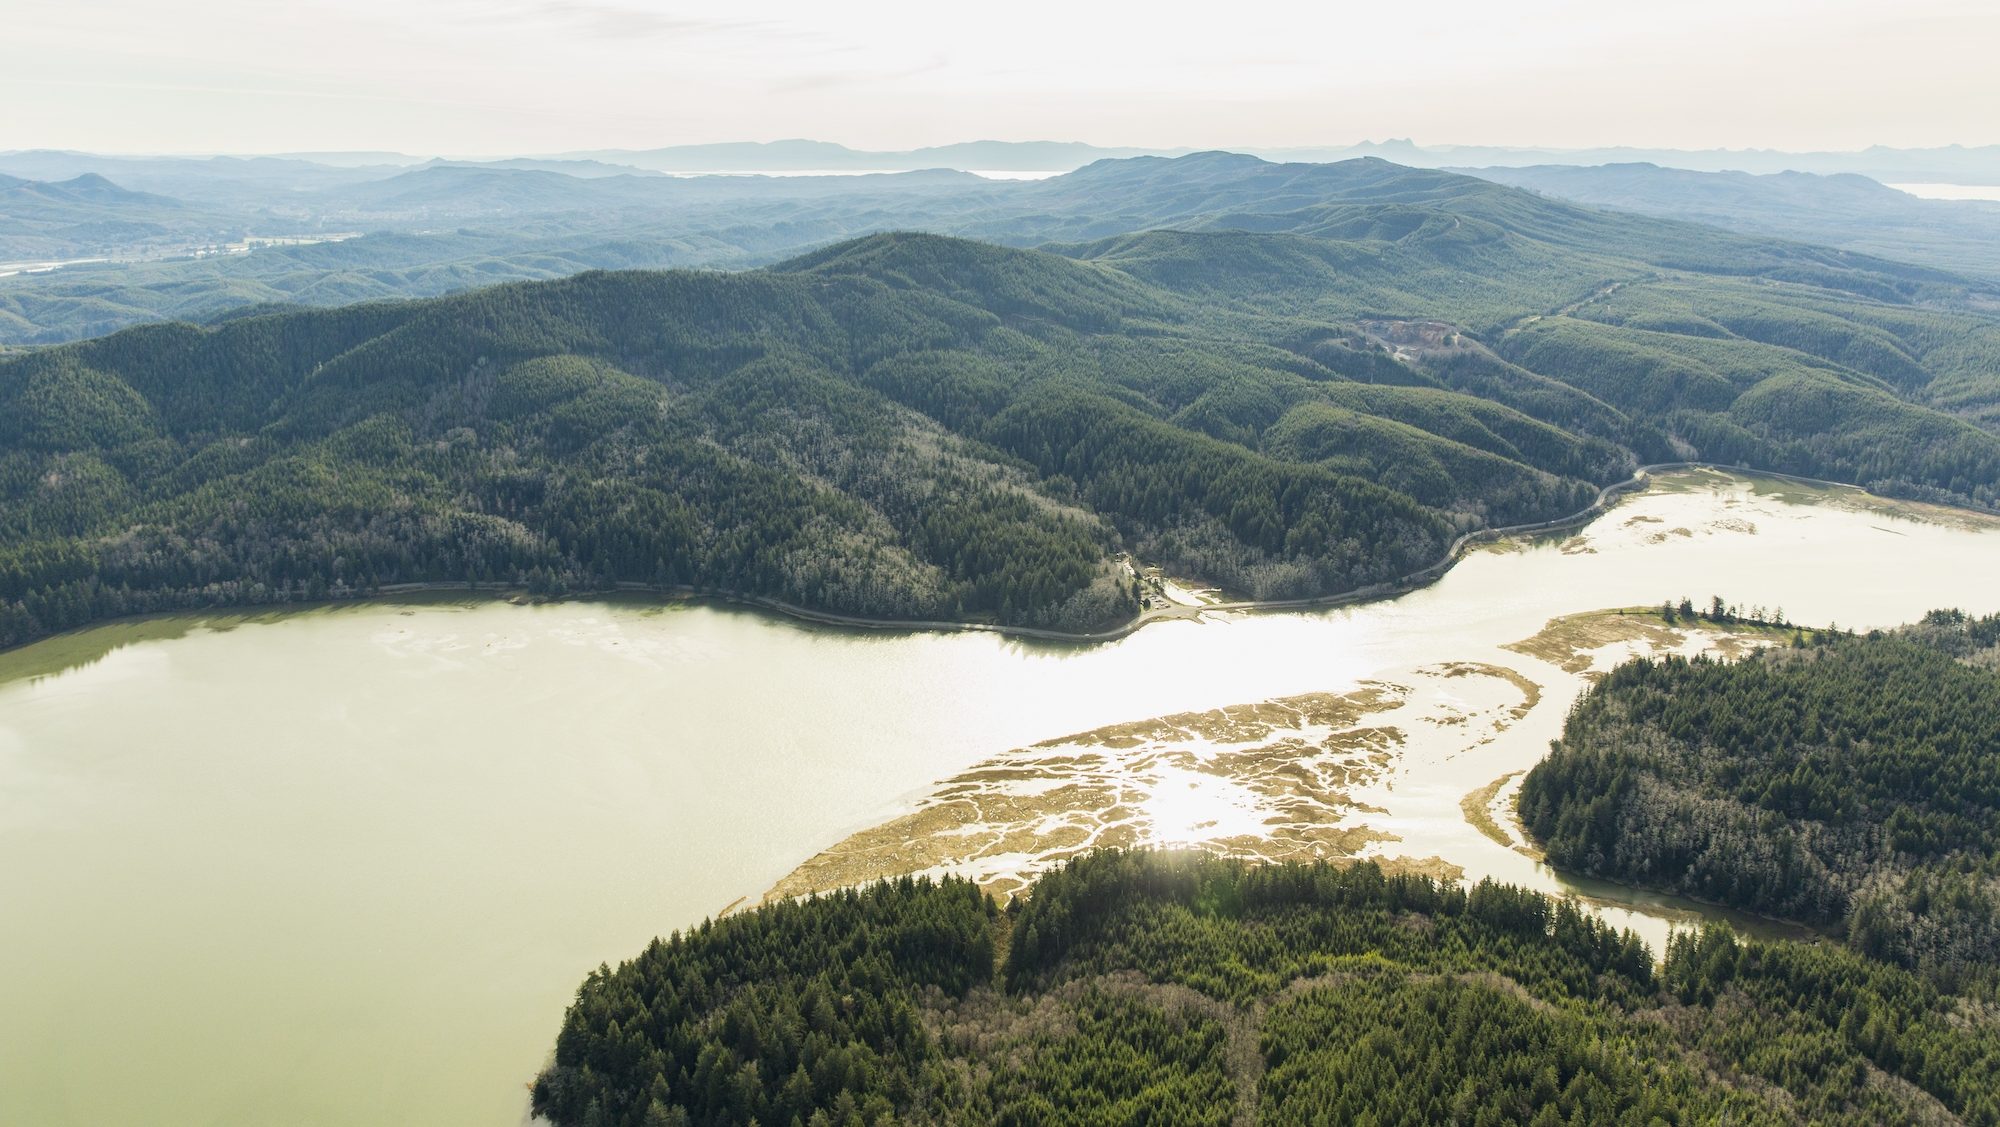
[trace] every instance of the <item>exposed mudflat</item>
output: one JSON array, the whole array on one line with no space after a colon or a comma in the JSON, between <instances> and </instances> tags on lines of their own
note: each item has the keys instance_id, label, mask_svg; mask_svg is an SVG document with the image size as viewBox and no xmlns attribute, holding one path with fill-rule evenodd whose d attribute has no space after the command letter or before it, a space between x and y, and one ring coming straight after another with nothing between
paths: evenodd
<instances>
[{"instance_id":1,"label":"exposed mudflat","mask_svg":"<svg viewBox=\"0 0 2000 1127\"><path fill-rule=\"evenodd\" d=\"M1504 847L1516 848L1519 839L1503 828L1495 809L1501 790L1523 773L1518 771L1505 774L1482 787L1469 792L1461 801L1461 808L1468 823L1489 839Z\"/></svg>"},{"instance_id":2,"label":"exposed mudflat","mask_svg":"<svg viewBox=\"0 0 2000 1127\"><path fill-rule=\"evenodd\" d=\"M1570 673L1596 677L1632 657L1706 653L1733 658L1755 647L1788 643L1796 628L1752 623L1715 624L1702 621L1669 623L1653 608L1619 608L1568 615L1550 620L1543 629L1531 637L1504 645L1505 649L1539 659Z\"/></svg>"},{"instance_id":3,"label":"exposed mudflat","mask_svg":"<svg viewBox=\"0 0 2000 1127\"><path fill-rule=\"evenodd\" d=\"M1195 846L1255 860L1371 858L1389 867L1451 877L1487 874L1578 896L1658 942L1666 925L1697 918L1696 907L1608 888L1584 889L1540 867L1541 852L1522 833L1512 807L1523 775L1541 755L1576 692L1621 662L1637 656L1709 654L1726 658L1792 640L1796 626L1663 617L1656 605L1559 614L1530 634L1486 647L1467 641L1466 658L1380 671L1342 691L1307 693L1105 726L1008 750L934 784L903 814L850 835L803 862L765 893L767 901L913 872L966 875L1002 897L1023 888L1036 872L1095 847ZM1872 496L1859 490L1696 470L1660 475L1648 489L1576 533L1478 544L1474 556L1517 557L1542 545L1567 558L1630 553L1712 541L1739 545L1771 524L1794 524L1805 510L1839 511L1870 519L1869 530L1903 536L1906 522L1972 533L2000 529L2000 517ZM1174 585L1175 602L1196 607L1215 593ZM1696 594L1663 586L1662 597Z\"/></svg>"},{"instance_id":4,"label":"exposed mudflat","mask_svg":"<svg viewBox=\"0 0 2000 1127\"><path fill-rule=\"evenodd\" d=\"M1576 894L1656 945L1696 908L1632 890L1565 879L1538 864L1511 813L1515 794L1591 676L1633 652L1729 652L1766 641L1657 619L1661 599L1760 604L1801 623L1889 627L1939 605L2000 611L2000 521L1853 493L1700 472L1664 475L1577 531L1478 546L1434 584L1381 602L1259 615L1175 603L1175 617L1105 645L1047 644L986 634L848 630L725 607L622 597L519 606L459 593L282 613L204 614L114 624L0 655L0 856L24 860L0 867L0 1091L13 1121L185 1125L408 1121L445 1125L520 1122L525 1091L582 976L665 933L762 897L916 871L965 871L1003 893L1038 868L1094 843L1196 845L1252 857L1369 857L1400 867Z\"/></svg>"},{"instance_id":5,"label":"exposed mudflat","mask_svg":"<svg viewBox=\"0 0 2000 1127\"><path fill-rule=\"evenodd\" d=\"M1787 505L1829 507L1860 514L1870 514L1967 531L1988 531L2000 529L2000 515L1920 501L1880 496L1852 486L1811 482L1779 477L1737 475L1718 470L1700 469L1661 474L1646 490L1653 493L1695 493L1747 487L1748 496L1727 502L1729 507L1754 505L1760 502L1776 502Z\"/></svg>"},{"instance_id":6,"label":"exposed mudflat","mask_svg":"<svg viewBox=\"0 0 2000 1127\"><path fill-rule=\"evenodd\" d=\"M1375 857L1388 868L1456 878L1463 868L1423 849L1405 849L1400 834L1375 822L1392 811L1376 799L1394 792L1397 763L1412 743L1447 754L1485 746L1541 702L1541 686L1514 669L1476 662L1451 662L1399 672L1392 680L1371 680L1346 693L1315 693L1112 725L1011 750L944 781L910 813L849 837L809 859L770 890L766 899L801 895L908 872L951 873L972 878L998 895L1018 891L1037 872L1080 852L1103 846L1196 846L1232 856L1274 861Z\"/></svg>"}]
</instances>

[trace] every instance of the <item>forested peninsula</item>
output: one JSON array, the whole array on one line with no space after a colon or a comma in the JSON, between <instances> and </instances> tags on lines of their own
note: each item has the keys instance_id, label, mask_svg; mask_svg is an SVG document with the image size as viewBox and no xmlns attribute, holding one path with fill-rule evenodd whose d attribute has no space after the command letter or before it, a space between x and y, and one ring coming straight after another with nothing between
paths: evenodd
<instances>
[{"instance_id":1,"label":"forested peninsula","mask_svg":"<svg viewBox=\"0 0 2000 1127\"><path fill-rule=\"evenodd\" d=\"M701 1123L1231 1123L1536 1124L2000 1122L2000 1024L1980 1005L1944 993L1926 977L1833 944L1741 941L1722 927L1676 937L1661 966L1633 934L1616 932L1572 904L1484 881L1469 888L1383 873L1372 864L1251 866L1206 856L1103 852L1072 860L1003 911L968 882L909 879L759 909L659 940L632 961L591 975L564 1022L552 1064L534 1084L534 1108L561 1127Z\"/></svg>"},{"instance_id":2,"label":"forested peninsula","mask_svg":"<svg viewBox=\"0 0 2000 1127\"><path fill-rule=\"evenodd\" d=\"M556 594L628 584L728 592L876 619L985 622L1086 632L1131 620L1139 593L1120 553L1260 601L1366 588L1429 566L1462 531L1566 516L1641 463L1702 459L1852 482L1897 495L1990 506L2000 479L2000 322L1983 287L1938 271L1634 216L1592 212L1476 180L1371 161L1314 169L1215 155L1106 163L1065 178L1061 209L1011 223L1008 238L1092 238L1031 251L924 234L872 235L755 272L592 273L419 301L244 315L209 326L158 325L0 360L0 646L129 612L356 597L404 583L442 583Z\"/></svg>"},{"instance_id":3,"label":"forested peninsula","mask_svg":"<svg viewBox=\"0 0 2000 1127\"><path fill-rule=\"evenodd\" d=\"M1735 662L1674 657L1636 660L1618 668L1581 698L1552 753L1523 782L1519 813L1557 866L1829 929L1871 956L1922 972L1948 985L1990 993L2000 982L2000 619L1939 610L1908 628L1856 636L1814 631L1793 647L1763 651Z\"/></svg>"},{"instance_id":4,"label":"forested peninsula","mask_svg":"<svg viewBox=\"0 0 2000 1127\"><path fill-rule=\"evenodd\" d=\"M1528 775L1519 803L1524 822L1559 867L1695 896L1820 928L1825 939L1749 940L1716 923L1676 933L1660 953L1575 904L1487 881L1464 886L1357 865L1257 865L1203 855L1101 851L1069 861L1003 907L963 880L903 879L764 907L671 936L583 983L533 1098L555 1124L930 1123L2000 1123L1999 929L2000 619L1938 610L1908 628L1859 634L1795 628L1793 643L1734 659L1635 659L1603 678L1576 706L1552 755Z\"/></svg>"}]
</instances>

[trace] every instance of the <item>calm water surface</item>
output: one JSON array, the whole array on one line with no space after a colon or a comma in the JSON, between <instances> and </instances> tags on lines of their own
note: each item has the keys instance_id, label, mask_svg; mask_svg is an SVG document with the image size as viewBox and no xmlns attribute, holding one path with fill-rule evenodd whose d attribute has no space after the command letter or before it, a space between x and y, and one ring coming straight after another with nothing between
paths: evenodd
<instances>
[{"instance_id":1,"label":"calm water surface","mask_svg":"<svg viewBox=\"0 0 2000 1127\"><path fill-rule=\"evenodd\" d=\"M613 602L527 607L481 602L384 603L265 617L176 619L109 626L0 656L0 1121L43 1124L517 1123L567 1002L585 971L765 889L820 847L904 811L934 781L1004 749L1117 721L1351 685L1381 671L1446 660L1504 660L1560 685L1550 668L1497 649L1567 612L1711 594L1784 609L1796 621L1863 627L1903 622L1938 604L2000 610L2000 534L1786 499L1735 480L1645 494L1596 522L1579 543L1475 554L1425 592L1345 610L1155 625L1119 643L1085 648L1020 644L987 635L892 635L833 631L716 607ZM1446 818L1409 818L1404 853L1439 853L1469 869L1549 884L1529 863ZM1439 811L1506 768L1499 760L1432 768ZM1524 723L1511 755L1553 733L1567 698Z\"/></svg>"}]
</instances>

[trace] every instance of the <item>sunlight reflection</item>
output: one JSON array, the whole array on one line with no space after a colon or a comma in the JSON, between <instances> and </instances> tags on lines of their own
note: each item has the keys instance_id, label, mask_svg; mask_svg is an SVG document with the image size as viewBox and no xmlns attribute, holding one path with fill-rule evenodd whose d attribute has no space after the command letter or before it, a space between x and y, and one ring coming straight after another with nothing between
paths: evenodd
<instances>
[{"instance_id":1,"label":"sunlight reflection","mask_svg":"<svg viewBox=\"0 0 2000 1127\"><path fill-rule=\"evenodd\" d=\"M1269 833L1268 820L1277 815L1255 791L1231 779L1161 764L1151 784L1151 794L1140 806L1147 845L1187 845L1241 836L1262 836Z\"/></svg>"}]
</instances>

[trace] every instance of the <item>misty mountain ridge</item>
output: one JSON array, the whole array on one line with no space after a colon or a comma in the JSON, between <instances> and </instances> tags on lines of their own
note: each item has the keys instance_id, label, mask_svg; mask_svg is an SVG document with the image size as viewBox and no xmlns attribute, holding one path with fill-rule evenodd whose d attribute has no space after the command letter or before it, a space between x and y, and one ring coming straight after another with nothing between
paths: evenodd
<instances>
[{"instance_id":1,"label":"misty mountain ridge","mask_svg":"<svg viewBox=\"0 0 2000 1127\"><path fill-rule=\"evenodd\" d=\"M237 215L236 226L264 233L371 230L374 234L328 246L267 249L231 258L80 266L0 282L0 342L45 343L93 335L151 319L209 319L231 308L279 303L335 304L375 298L429 296L500 281L555 277L591 268L746 267L769 263L843 239L882 230L921 229L1013 245L1081 245L1163 227L1292 234L1407 253L1403 246L1451 247L1467 280L1477 280L1495 239L1524 236L1545 247L1600 255L1606 246L1675 266L1773 254L1756 241L1772 235L1834 247L1834 251L1790 250L1783 255L1845 269L1839 252L1868 254L1879 272L1937 280L1968 293L1981 288L1953 275L2000 276L2000 234L1968 223L1945 238L1892 239L1894 225L1933 205L1848 179L1832 186L1859 207L1849 225L1883 227L1871 240L1843 228L1803 226L1795 213L1830 210L1809 200L1756 210L1739 200L1734 218L1667 205L1626 207L1653 217L1621 216L1452 171L1414 168L1371 157L1333 163L1274 163L1241 153L1213 152L1096 161L1068 174L1037 180L997 180L946 169L845 176L679 176L641 173L575 176L551 169L438 162L396 167L393 175L303 192L264 193L270 207ZM1816 181L1782 180L1796 196ZM19 258L85 256L33 251ZM1626 165L1613 178L1647 175ZM106 218L132 219L106 204Z\"/></svg>"},{"instance_id":2,"label":"misty mountain ridge","mask_svg":"<svg viewBox=\"0 0 2000 1127\"><path fill-rule=\"evenodd\" d=\"M1893 258L1926 262L1991 278L2000 276L2000 202L1921 199L1858 174L1699 172L1641 163L1585 167L1551 165L1516 168L1465 169L1468 174L1581 204L1709 224L1745 233L1770 234Z\"/></svg>"}]
</instances>

